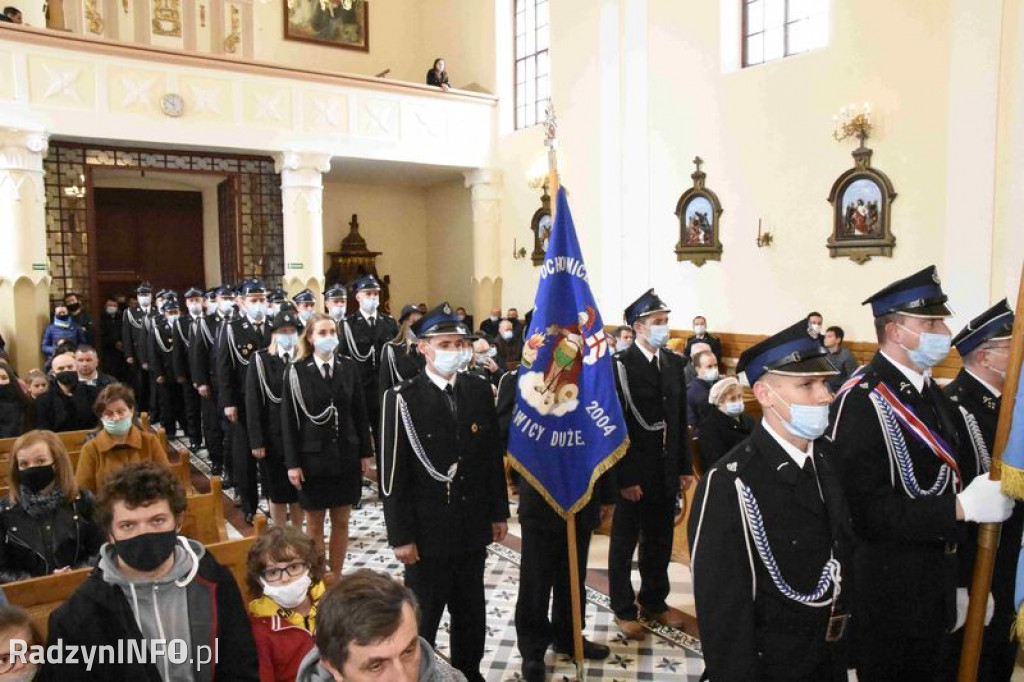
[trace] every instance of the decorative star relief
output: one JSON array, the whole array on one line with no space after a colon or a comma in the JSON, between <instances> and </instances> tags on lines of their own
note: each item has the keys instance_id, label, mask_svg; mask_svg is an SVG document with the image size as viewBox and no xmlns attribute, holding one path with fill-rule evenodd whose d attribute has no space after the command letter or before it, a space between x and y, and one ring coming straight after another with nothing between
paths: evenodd
<instances>
[{"instance_id":1,"label":"decorative star relief","mask_svg":"<svg viewBox=\"0 0 1024 682\"><path fill-rule=\"evenodd\" d=\"M196 113L210 113L218 115L222 113L219 104L219 93L214 89L207 89L197 85L188 85L195 101L194 106Z\"/></svg>"},{"instance_id":2,"label":"decorative star relief","mask_svg":"<svg viewBox=\"0 0 1024 682\"><path fill-rule=\"evenodd\" d=\"M76 84L81 73L79 69L60 70L44 65L43 69L49 81L46 89L43 94L43 99L50 99L59 96L66 96L78 103L82 103Z\"/></svg>"},{"instance_id":3,"label":"decorative star relief","mask_svg":"<svg viewBox=\"0 0 1024 682\"><path fill-rule=\"evenodd\" d=\"M256 118L262 121L283 122L283 116L281 111L282 101L282 95L279 93L268 95L254 94L257 107Z\"/></svg>"},{"instance_id":4,"label":"decorative star relief","mask_svg":"<svg viewBox=\"0 0 1024 682\"><path fill-rule=\"evenodd\" d=\"M127 108L138 105L149 107L150 103L150 91L154 83L153 79L136 80L126 76L121 76L120 79L125 91L123 100L121 104L121 108Z\"/></svg>"}]
</instances>

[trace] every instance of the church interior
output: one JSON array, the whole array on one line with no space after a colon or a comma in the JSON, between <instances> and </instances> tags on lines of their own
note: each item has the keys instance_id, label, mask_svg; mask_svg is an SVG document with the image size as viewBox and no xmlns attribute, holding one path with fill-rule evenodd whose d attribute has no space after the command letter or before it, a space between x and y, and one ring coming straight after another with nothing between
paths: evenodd
<instances>
[{"instance_id":1,"label":"church interior","mask_svg":"<svg viewBox=\"0 0 1024 682\"><path fill-rule=\"evenodd\" d=\"M119 321L143 284L177 293L185 316L186 291L208 292L254 280L291 298L308 289L318 312L327 310L328 289L370 276L378 282L380 309L397 323L408 306L461 308L472 333L493 315L532 311L544 270L557 189L565 191L586 269L586 280L609 336L626 322L623 311L651 288L670 311L667 325L679 345L694 334L695 318L720 341L718 376L735 376L742 356L780 330L817 314L816 334L834 326L859 367L880 349L867 298L887 285L934 264L949 302L952 335L1003 298L1016 308L1024 250L1024 0L433 0L6 0L19 18L0 22L0 320L7 372L28 382L36 369L46 382L54 359L40 346L72 293L96 325L90 340L104 372L124 351L120 325L100 326L113 301ZM680 494L672 531L668 605L682 614L673 626L643 616L641 639L624 634L612 605L609 566L615 518L604 518L591 538L582 599L585 638L611 648L606 658L585 661L582 680L699 680L706 669L686 527L695 510L696 485ZM183 429L152 428L189 496L184 524L244 583L248 548L268 526L270 508L263 481L255 520L239 504L241 487L224 488L219 463ZM517 480L510 473L508 534L487 546L484 564L486 631L479 676L491 682L525 680L515 618L524 550ZM403 580L403 566L389 541L379 460L362 479L361 503L351 509L345 571L368 568ZM45 632L49 615L86 579L87 569L0 586ZM546 679L577 679L572 655L546 651ZM956 377L964 365L955 349L926 374L941 387ZM0 484L11 486L18 432L0 440ZM444 615L435 640L438 657L452 662L450 615ZM75 461L94 422L59 435ZM744 387L745 413L760 419L763 405ZM641 585L640 555L630 563L632 582ZM357 288L348 291L348 312L358 316ZM683 426L684 448L696 447L696 435ZM337 520L333 509L323 526L328 536ZM1024 681L1024 662L1011 678Z\"/></svg>"}]
</instances>

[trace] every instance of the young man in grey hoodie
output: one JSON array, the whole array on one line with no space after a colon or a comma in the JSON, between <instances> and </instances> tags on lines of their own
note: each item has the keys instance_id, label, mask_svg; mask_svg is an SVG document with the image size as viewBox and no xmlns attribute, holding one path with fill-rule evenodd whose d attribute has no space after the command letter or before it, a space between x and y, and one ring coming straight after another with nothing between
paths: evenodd
<instances>
[{"instance_id":1,"label":"young man in grey hoodie","mask_svg":"<svg viewBox=\"0 0 1024 682\"><path fill-rule=\"evenodd\" d=\"M50 617L47 646L60 646L65 653L77 646L77 661L44 665L40 679L64 682L79 680L177 682L258 681L257 654L246 611L233 576L199 542L177 535L187 503L183 488L176 476L165 467L151 463L129 464L109 478L100 492L95 519L108 535L108 542L101 547L99 565L76 592ZM147 651L145 659L127 652ZM100 647L110 651L101 660Z\"/></svg>"},{"instance_id":2,"label":"young man in grey hoodie","mask_svg":"<svg viewBox=\"0 0 1024 682\"><path fill-rule=\"evenodd\" d=\"M315 638L316 645L301 662L296 682L377 682L381 680L408 682L466 682L465 676L437 657L431 647L418 633L419 609L414 595L405 586L386 575L376 573L368 569L362 569L342 577L318 602Z\"/></svg>"}]
</instances>

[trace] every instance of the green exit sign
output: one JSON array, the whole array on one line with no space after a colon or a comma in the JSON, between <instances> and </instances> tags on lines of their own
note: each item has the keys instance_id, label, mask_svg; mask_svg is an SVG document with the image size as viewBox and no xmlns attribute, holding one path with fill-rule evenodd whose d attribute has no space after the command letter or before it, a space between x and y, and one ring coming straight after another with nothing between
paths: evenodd
<instances>
[{"instance_id":1,"label":"green exit sign","mask_svg":"<svg viewBox=\"0 0 1024 682\"><path fill-rule=\"evenodd\" d=\"M304 269L304 263L299 263L293 262L287 264L287 269L292 270L299 270Z\"/></svg>"},{"instance_id":2,"label":"green exit sign","mask_svg":"<svg viewBox=\"0 0 1024 682\"><path fill-rule=\"evenodd\" d=\"M48 266L44 263L33 263L32 267L34 271L46 271Z\"/></svg>"}]
</instances>

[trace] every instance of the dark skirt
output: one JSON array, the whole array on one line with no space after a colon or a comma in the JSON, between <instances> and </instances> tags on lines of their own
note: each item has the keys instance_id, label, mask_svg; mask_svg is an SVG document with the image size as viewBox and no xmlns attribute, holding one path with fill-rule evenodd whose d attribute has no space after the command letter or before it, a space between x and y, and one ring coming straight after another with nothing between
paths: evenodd
<instances>
[{"instance_id":1,"label":"dark skirt","mask_svg":"<svg viewBox=\"0 0 1024 682\"><path fill-rule=\"evenodd\" d=\"M298 499L302 509L318 511L335 507L352 506L360 500L362 480L357 472L354 476L322 476L312 477L308 475L302 485L302 489L298 491Z\"/></svg>"},{"instance_id":2,"label":"dark skirt","mask_svg":"<svg viewBox=\"0 0 1024 682\"><path fill-rule=\"evenodd\" d=\"M265 493L271 502L277 504L290 504L298 501L298 491L291 483L288 478L286 466L282 456L278 452L273 454L268 450L266 457L259 461L260 476L265 488Z\"/></svg>"}]
</instances>

